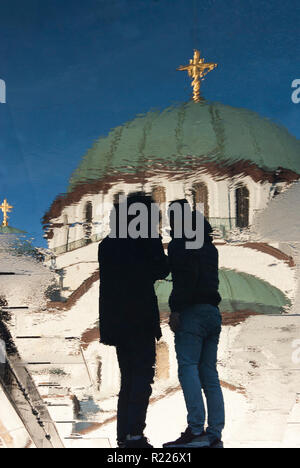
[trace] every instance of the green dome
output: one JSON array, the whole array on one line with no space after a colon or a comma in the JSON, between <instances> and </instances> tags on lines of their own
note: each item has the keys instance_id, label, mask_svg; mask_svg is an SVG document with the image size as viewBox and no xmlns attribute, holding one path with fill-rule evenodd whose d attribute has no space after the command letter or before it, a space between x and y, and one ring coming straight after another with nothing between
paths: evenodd
<instances>
[{"instance_id":1,"label":"green dome","mask_svg":"<svg viewBox=\"0 0 300 468\"><path fill-rule=\"evenodd\" d=\"M263 280L247 273L221 268L219 271L219 282L220 280L219 290L222 300L220 307L221 312L235 312L248 310L254 312L262 314L282 314L285 308L292 304L282 291ZM165 312L169 310L168 301L172 288L172 281L169 279L156 282L155 288L161 311Z\"/></svg>"},{"instance_id":2,"label":"green dome","mask_svg":"<svg viewBox=\"0 0 300 468\"><path fill-rule=\"evenodd\" d=\"M225 312L233 312L241 310L250 310L257 313L274 314L279 314L283 312L285 308L291 305L290 301L281 290L267 282L255 276L242 272L237 272L233 270L225 269L219 269L219 275L220 285L219 290L222 300L220 305L220 309Z\"/></svg>"},{"instance_id":3,"label":"green dome","mask_svg":"<svg viewBox=\"0 0 300 468\"><path fill-rule=\"evenodd\" d=\"M3 234L7 235L10 234L25 234L25 231L22 231L18 229L8 226L0 226L0 235Z\"/></svg>"},{"instance_id":4,"label":"green dome","mask_svg":"<svg viewBox=\"0 0 300 468\"><path fill-rule=\"evenodd\" d=\"M172 163L188 169L189 163L187 156L205 161L226 164L231 164L243 161L248 161L263 169L271 171L281 167L300 174L300 142L285 129L251 111L245 109L235 108L217 103L210 103L205 101L200 103L191 102L168 108L162 112L152 111L112 130L107 136L99 139L84 157L79 167L72 176L70 182L69 192L73 190L77 185L101 179L109 173L134 173L139 169L149 168L155 164L168 163L168 168L172 168Z\"/></svg>"}]
</instances>

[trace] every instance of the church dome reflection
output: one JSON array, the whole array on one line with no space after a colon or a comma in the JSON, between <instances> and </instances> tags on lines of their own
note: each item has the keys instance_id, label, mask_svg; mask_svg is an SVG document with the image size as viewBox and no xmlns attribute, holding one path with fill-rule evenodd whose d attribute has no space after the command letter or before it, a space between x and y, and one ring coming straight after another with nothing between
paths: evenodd
<instances>
[{"instance_id":1,"label":"church dome reflection","mask_svg":"<svg viewBox=\"0 0 300 468\"><path fill-rule=\"evenodd\" d=\"M272 197L279 193L288 185L299 178L300 168L300 142L285 129L249 110L235 108L221 104L203 101L199 103L191 102L168 108L161 112L152 111L112 130L107 137L100 138L86 154L71 178L67 193L57 198L44 218L50 248L58 254L77 249L92 241L97 242L106 234L108 229L107 210L101 210L101 205L109 206L119 193L127 194L141 189L154 194L159 192L159 204L165 204L177 198L187 197L192 204L203 203L205 214L215 228L219 229L221 237L225 237L231 229L248 227L252 222L255 214L265 208ZM69 221L67 226L63 219L67 217Z\"/></svg>"},{"instance_id":2,"label":"church dome reflection","mask_svg":"<svg viewBox=\"0 0 300 468\"><path fill-rule=\"evenodd\" d=\"M219 306L221 312L226 320L226 314L231 313L243 313L247 315L264 314L282 314L291 305L291 301L279 288L256 276L246 273L224 268L219 269L219 282L220 280L219 290L222 300ZM172 287L171 277L166 280L161 280L156 283L156 293L159 299L159 305L162 313L166 312L169 313L168 299L171 293Z\"/></svg>"},{"instance_id":3,"label":"church dome reflection","mask_svg":"<svg viewBox=\"0 0 300 468\"><path fill-rule=\"evenodd\" d=\"M174 200L186 198L194 209L201 202L204 214L214 228L214 242L219 252L221 311L224 325L222 343L223 386L233 392L240 391L245 395L245 389L241 386L240 375L231 369L231 340L237 340L239 353L244 346L243 335L256 320L268 320L276 337L277 321L287 317L295 301L296 281L294 257L289 245L278 240L269 243L260 239L255 227L257 217L261 217L273 199L279 197L300 177L300 142L285 129L251 111L202 100L170 107L162 111L151 111L111 130L106 137L101 137L83 157L76 171L72 174L66 193L58 196L44 217L45 235L52 253L51 267L59 276L59 302L49 301L48 311L60 314L57 325L78 338L84 359L78 369L89 368L88 376L93 383L87 392L100 408L115 397L119 390L119 373L114 350L99 343L98 301L99 297L99 275L97 259L98 243L109 233L111 208L118 198L141 190L152 195L162 213L166 213L169 203ZM168 326L168 300L171 288L171 278L155 283L161 313L163 338L157 349L157 364L154 388L154 401L162 399L178 385L173 335ZM70 387L80 402L86 398L86 392L75 388L74 375L69 378ZM86 434L98 430L99 422L91 423L78 432ZM169 241L168 230L160 226L165 248ZM243 382L248 382L249 372L243 360L241 367L246 376ZM247 340L247 349L252 349L253 335ZM256 357L247 360L255 366ZM84 376L78 372L76 383ZM78 351L75 341L71 350ZM97 417L106 418L98 411Z\"/></svg>"},{"instance_id":4,"label":"church dome reflection","mask_svg":"<svg viewBox=\"0 0 300 468\"><path fill-rule=\"evenodd\" d=\"M246 248L236 254L239 243L251 242L250 230L256 215L264 211L270 201L300 177L300 142L283 127L249 110L201 100L170 107L162 111L151 111L111 130L107 136L100 138L84 156L76 171L72 174L67 192L57 197L43 219L49 246L56 258L57 263L64 272L63 296L67 301L95 272L90 264L95 260L97 245L109 232L109 215L112 205L118 196L141 190L152 195L162 212L166 212L169 203L176 199L186 198L194 209L198 203L202 203L204 214L213 227L222 265L220 280L223 298L224 313L247 311L251 313L282 313L290 303L292 293L282 289L279 281L267 272L267 265L274 258L281 259L291 275L291 268L286 265L290 255L278 245L270 246L268 251L257 243L252 250L252 257L246 258ZM164 290L171 286L167 283L158 287L161 305L164 301ZM262 262L261 271L252 271L249 265L254 261L253 254L257 263ZM74 268L68 266L76 258L76 278ZM162 231L166 246L169 240L167 233ZM234 245L236 250L229 255L225 253Z\"/></svg>"}]
</instances>

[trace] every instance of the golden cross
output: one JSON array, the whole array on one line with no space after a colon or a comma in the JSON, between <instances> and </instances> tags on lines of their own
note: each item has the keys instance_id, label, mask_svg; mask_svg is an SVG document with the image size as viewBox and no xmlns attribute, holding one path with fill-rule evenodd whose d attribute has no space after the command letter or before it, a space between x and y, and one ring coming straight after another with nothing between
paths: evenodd
<instances>
[{"instance_id":1,"label":"golden cross","mask_svg":"<svg viewBox=\"0 0 300 468\"><path fill-rule=\"evenodd\" d=\"M7 215L13 208L13 206L10 206L7 201L6 198L2 204L1 206L0 204L0 209L1 209L4 215L3 222L2 226L8 226L8 215Z\"/></svg>"},{"instance_id":2,"label":"golden cross","mask_svg":"<svg viewBox=\"0 0 300 468\"><path fill-rule=\"evenodd\" d=\"M194 50L194 58L190 60L190 64L186 66L181 66L176 70L183 71L188 71L189 76L193 79L192 83L193 89L193 99L196 103L201 101L200 93L200 89L201 81L203 81L205 76L211 71L215 69L219 65L215 63L205 63L205 59L200 57L200 53L198 50Z\"/></svg>"}]
</instances>

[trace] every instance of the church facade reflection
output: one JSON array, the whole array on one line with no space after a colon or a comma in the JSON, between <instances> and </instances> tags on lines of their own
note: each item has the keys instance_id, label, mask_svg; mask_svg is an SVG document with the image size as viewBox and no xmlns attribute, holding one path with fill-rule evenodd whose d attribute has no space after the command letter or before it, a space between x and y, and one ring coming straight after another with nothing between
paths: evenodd
<instances>
[{"instance_id":1,"label":"church facade reflection","mask_svg":"<svg viewBox=\"0 0 300 468\"><path fill-rule=\"evenodd\" d=\"M193 207L197 203L203 203L205 215L223 238L234 228L244 229L251 225L256 213L264 209L272 197L280 192L297 179L300 170L298 161L299 142L284 129L252 112L221 105L202 102L184 104L159 113L151 112L111 131L107 137L100 139L86 155L71 178L67 194L57 198L44 219L49 246L57 255L80 248L90 242L97 242L108 233L109 210L117 196L141 189L152 194L161 206L177 198L187 197ZM65 215L68 219L69 229L68 244L63 229Z\"/></svg>"},{"instance_id":2,"label":"church facade reflection","mask_svg":"<svg viewBox=\"0 0 300 468\"><path fill-rule=\"evenodd\" d=\"M181 181L168 178L168 174L161 173L159 182L155 176L142 183L127 183L123 181L115 185L106 193L86 195L78 202L64 207L62 214L55 219L49 220L49 231L48 235L50 249L58 255L83 247L90 242L97 242L107 235L109 226L109 212L114 201L121 194L125 195L142 189L151 194L156 202L160 205L161 209L166 209L169 203L175 199L186 197L190 202L191 206L195 207L197 203L203 204L204 214L215 229L220 230L219 235L225 239L231 230L237 228L245 229L251 225L256 213L266 207L272 196L273 183L256 181L249 176L244 177L238 174L230 178L216 179L208 174L204 174L200 166L199 174L185 175L185 179ZM290 184L290 179L283 180L276 184L276 191L282 190ZM68 229L68 242L66 242L66 225ZM67 224L65 220L70 220Z\"/></svg>"},{"instance_id":3,"label":"church facade reflection","mask_svg":"<svg viewBox=\"0 0 300 468\"><path fill-rule=\"evenodd\" d=\"M256 239L252 227L257 213L262 213L272 199L298 180L300 172L299 142L284 129L250 111L202 101L198 103L187 103L159 112L151 112L112 130L107 137L100 139L87 153L71 178L67 194L57 197L44 219L45 231L49 246L55 258L57 270L65 272L61 293L62 302L49 304L49 310L61 310L63 314L72 314L74 320L82 321L80 343L92 383L87 392L97 403L96 407L105 408L109 418L119 387L119 373L114 349L99 344L99 336L97 311L99 282L97 255L98 244L109 231L109 214L115 200L130 193L142 190L152 195L162 211L166 211L169 203L176 199L187 198L191 206L202 203L205 215L214 228L216 245L220 256L220 291L223 299L220 306L225 326L234 327L253 315L285 314L293 303L295 284L293 265L288 246L279 243L267 244ZM161 398L178 385L176 360L172 335L167 325L168 299L171 288L171 278L156 283L163 325L163 338L157 349L157 366L154 399ZM235 388L235 378L226 373L227 388ZM72 389L79 400L83 398L82 390ZM83 431L92 431L99 426L92 424ZM166 247L169 239L165 232L163 240Z\"/></svg>"}]
</instances>

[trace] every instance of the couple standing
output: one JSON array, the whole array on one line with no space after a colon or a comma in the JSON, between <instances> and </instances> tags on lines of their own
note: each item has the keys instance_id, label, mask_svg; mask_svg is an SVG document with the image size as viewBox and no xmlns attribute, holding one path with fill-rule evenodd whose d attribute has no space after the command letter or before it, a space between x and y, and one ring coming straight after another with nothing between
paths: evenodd
<instances>
[{"instance_id":1,"label":"couple standing","mask_svg":"<svg viewBox=\"0 0 300 468\"><path fill-rule=\"evenodd\" d=\"M204 243L200 249L187 249L184 228L181 236L173 234L178 223L184 224L183 213L180 220L176 219L176 210L170 210L171 241L168 247L168 257L164 252L161 237L153 236L152 218L149 213L149 236L145 238L120 235L117 221L114 226L114 235L106 237L99 245L100 283L100 341L104 344L115 346L121 373L121 387L118 404L117 434L119 448L152 448L144 434L145 424L155 373L156 351L156 341L162 337L158 304L154 288L155 281L166 278L171 271L173 287L169 302L171 310L170 326L175 335L175 343L179 369L179 378L184 394L188 415L188 427L178 440L164 445L165 448L176 447L223 448L221 437L225 422L223 397L217 370L217 352L222 320L218 307L221 299L218 290L218 252L212 242L210 225L204 218ZM144 205L150 214L153 200L144 194L134 194L127 197L126 204L129 213L131 206L137 203ZM114 221L120 219L120 205L114 204ZM206 398L208 417L208 426L205 431L206 412L202 393L203 389ZM174 202L184 207L190 206L186 200ZM130 214L127 219L127 228L135 217Z\"/></svg>"}]
</instances>

